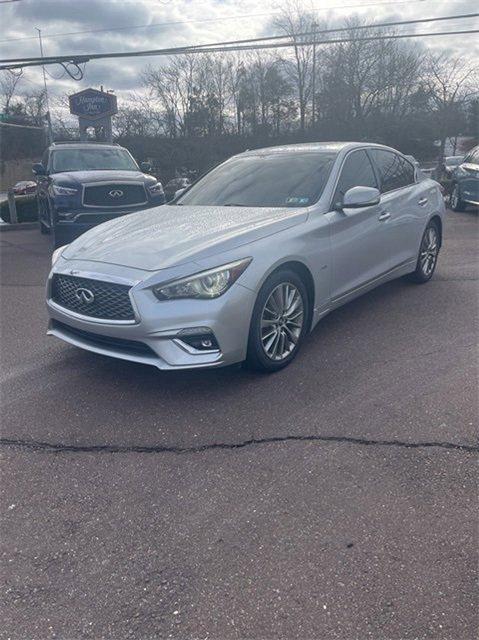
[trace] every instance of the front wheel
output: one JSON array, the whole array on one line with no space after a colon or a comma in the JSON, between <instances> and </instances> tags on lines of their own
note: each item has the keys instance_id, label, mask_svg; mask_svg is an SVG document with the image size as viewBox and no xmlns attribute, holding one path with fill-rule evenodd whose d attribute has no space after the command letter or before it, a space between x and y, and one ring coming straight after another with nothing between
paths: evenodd
<instances>
[{"instance_id":1,"label":"front wheel","mask_svg":"<svg viewBox=\"0 0 479 640\"><path fill-rule=\"evenodd\" d=\"M420 284L428 282L432 277L436 267L440 244L440 235L437 223L432 220L428 225L423 235L421 243L415 271L409 275L409 279L414 282Z\"/></svg>"},{"instance_id":2,"label":"front wheel","mask_svg":"<svg viewBox=\"0 0 479 640\"><path fill-rule=\"evenodd\" d=\"M247 359L247 365L257 370L265 372L274 372L287 366L296 356L306 333L309 316L309 300L306 288L300 277L293 271L286 269L275 273L266 280L259 293L255 305L252 317L249 336Z\"/></svg>"},{"instance_id":3,"label":"front wheel","mask_svg":"<svg viewBox=\"0 0 479 640\"><path fill-rule=\"evenodd\" d=\"M38 216L40 228L40 232L43 234L50 234L50 227L46 220L45 204L38 198Z\"/></svg>"},{"instance_id":4,"label":"front wheel","mask_svg":"<svg viewBox=\"0 0 479 640\"><path fill-rule=\"evenodd\" d=\"M454 211L458 212L465 211L466 205L461 198L459 184L454 184L450 199L450 203L451 207Z\"/></svg>"}]
</instances>

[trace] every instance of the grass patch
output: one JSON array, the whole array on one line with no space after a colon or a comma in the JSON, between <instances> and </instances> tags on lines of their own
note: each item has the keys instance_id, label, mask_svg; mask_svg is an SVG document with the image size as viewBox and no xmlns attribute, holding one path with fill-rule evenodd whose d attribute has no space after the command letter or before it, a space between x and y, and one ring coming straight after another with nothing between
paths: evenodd
<instances>
[{"instance_id":1,"label":"grass patch","mask_svg":"<svg viewBox=\"0 0 479 640\"><path fill-rule=\"evenodd\" d=\"M22 196L17 196L15 199L17 214L17 218L18 222L32 222L38 220L38 212L37 199L35 193ZM10 221L10 213L8 203L8 199L0 203L0 217L4 222L9 223Z\"/></svg>"}]
</instances>

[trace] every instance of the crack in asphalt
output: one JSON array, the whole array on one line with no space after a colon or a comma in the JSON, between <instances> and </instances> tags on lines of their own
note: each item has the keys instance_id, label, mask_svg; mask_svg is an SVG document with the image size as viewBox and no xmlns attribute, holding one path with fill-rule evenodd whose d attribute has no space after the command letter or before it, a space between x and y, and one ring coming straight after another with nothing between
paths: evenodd
<instances>
[{"instance_id":1,"label":"crack in asphalt","mask_svg":"<svg viewBox=\"0 0 479 640\"><path fill-rule=\"evenodd\" d=\"M188 447L159 445L79 445L6 438L0 438L0 446L13 447L31 450L58 453L171 453L178 454L199 453L214 450L232 450L241 449L253 446L289 442L327 442L351 444L366 446L384 446L410 449L437 448L470 452L479 452L479 445L470 445L457 443L434 441L426 442L410 442L395 440L375 440L342 436L302 435L290 435L288 436L276 436L261 438L253 438L235 443L213 443Z\"/></svg>"}]
</instances>

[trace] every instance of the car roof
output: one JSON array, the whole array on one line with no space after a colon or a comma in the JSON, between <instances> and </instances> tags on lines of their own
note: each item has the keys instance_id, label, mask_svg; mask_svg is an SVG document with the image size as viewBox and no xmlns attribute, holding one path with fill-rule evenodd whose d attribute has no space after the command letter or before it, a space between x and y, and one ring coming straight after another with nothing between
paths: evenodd
<instances>
[{"instance_id":1,"label":"car roof","mask_svg":"<svg viewBox=\"0 0 479 640\"><path fill-rule=\"evenodd\" d=\"M116 144L112 143L91 142L71 141L73 142L57 143L52 143L49 147L50 150L56 149L71 148L89 148L94 147L109 148L113 148L117 149L122 147Z\"/></svg>"},{"instance_id":2,"label":"car roof","mask_svg":"<svg viewBox=\"0 0 479 640\"><path fill-rule=\"evenodd\" d=\"M340 141L342 142L313 142L274 146L248 150L237 155L243 156L246 155L248 156L261 155L266 153L271 154L307 152L325 152L338 153L342 151L366 147L375 147L393 151L397 151L396 150L381 144L366 142Z\"/></svg>"}]
</instances>

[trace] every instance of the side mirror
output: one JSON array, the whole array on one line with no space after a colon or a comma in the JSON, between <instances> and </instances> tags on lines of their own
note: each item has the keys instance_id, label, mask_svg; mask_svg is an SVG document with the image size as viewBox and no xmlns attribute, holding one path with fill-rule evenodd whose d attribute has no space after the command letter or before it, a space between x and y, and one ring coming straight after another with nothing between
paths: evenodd
<instances>
[{"instance_id":1,"label":"side mirror","mask_svg":"<svg viewBox=\"0 0 479 640\"><path fill-rule=\"evenodd\" d=\"M344 195L342 205L343 209L351 208L351 209L367 207L376 205L380 203L380 193L378 189L370 187L356 186L348 190Z\"/></svg>"},{"instance_id":2,"label":"side mirror","mask_svg":"<svg viewBox=\"0 0 479 640\"><path fill-rule=\"evenodd\" d=\"M150 163L146 162L141 162L140 165L141 170L145 173L149 173L152 171L152 167Z\"/></svg>"},{"instance_id":3,"label":"side mirror","mask_svg":"<svg viewBox=\"0 0 479 640\"><path fill-rule=\"evenodd\" d=\"M182 188L176 191L175 190L174 199L175 201L185 190L186 192L186 187L184 188Z\"/></svg>"},{"instance_id":4,"label":"side mirror","mask_svg":"<svg viewBox=\"0 0 479 640\"><path fill-rule=\"evenodd\" d=\"M32 170L33 174L38 175L46 175L46 170L42 163L34 163L32 166Z\"/></svg>"}]
</instances>

